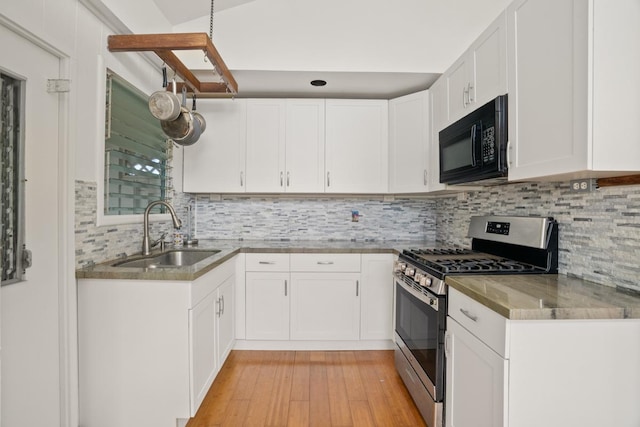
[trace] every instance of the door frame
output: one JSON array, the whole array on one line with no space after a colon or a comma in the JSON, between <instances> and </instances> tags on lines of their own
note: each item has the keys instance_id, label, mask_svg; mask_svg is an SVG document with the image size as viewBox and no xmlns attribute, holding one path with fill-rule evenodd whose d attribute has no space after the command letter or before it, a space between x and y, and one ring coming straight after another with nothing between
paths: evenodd
<instances>
[{"instance_id":1,"label":"door frame","mask_svg":"<svg viewBox=\"0 0 640 427\"><path fill-rule=\"evenodd\" d=\"M60 392L60 426L65 427L74 427L78 425L78 392L77 319L77 299L75 273L75 241L74 237L75 221L75 140L71 139L72 112L75 104L74 91L58 94L58 179L60 183L58 213L59 217L58 230L58 251L59 255L58 288L59 317L58 321L60 362L59 370ZM70 56L0 13L0 25L59 59L58 79L70 79L72 73Z\"/></svg>"}]
</instances>

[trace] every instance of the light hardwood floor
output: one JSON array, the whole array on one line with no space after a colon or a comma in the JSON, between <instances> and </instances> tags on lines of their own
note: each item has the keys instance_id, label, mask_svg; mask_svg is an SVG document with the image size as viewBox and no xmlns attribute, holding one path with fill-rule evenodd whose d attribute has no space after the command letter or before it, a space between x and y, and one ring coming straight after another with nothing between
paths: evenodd
<instances>
[{"instance_id":1,"label":"light hardwood floor","mask_svg":"<svg viewBox=\"0 0 640 427\"><path fill-rule=\"evenodd\" d=\"M187 427L238 426L323 426L377 426L382 427L421 426L425 424L394 367L393 351L232 351L204 400L195 418L190 420Z\"/></svg>"}]
</instances>

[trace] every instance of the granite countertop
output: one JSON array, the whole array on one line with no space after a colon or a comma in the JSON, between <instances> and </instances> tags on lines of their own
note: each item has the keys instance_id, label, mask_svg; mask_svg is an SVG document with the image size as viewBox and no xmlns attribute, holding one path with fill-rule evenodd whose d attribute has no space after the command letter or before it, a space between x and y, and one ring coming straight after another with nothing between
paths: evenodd
<instances>
[{"instance_id":1,"label":"granite countertop","mask_svg":"<svg viewBox=\"0 0 640 427\"><path fill-rule=\"evenodd\" d=\"M584 280L563 275L462 275L446 277L446 284L505 317L512 320L580 319L640 319L640 294L596 284Z\"/></svg>"},{"instance_id":2,"label":"granite countertop","mask_svg":"<svg viewBox=\"0 0 640 427\"><path fill-rule=\"evenodd\" d=\"M111 265L115 262L137 259L141 256L131 256L110 261L77 270L76 279L115 279L138 280L159 280L192 281L225 262L239 253L399 253L402 249L412 247L431 247L436 243L432 241L388 241L378 242L328 241L266 241L210 240L200 240L199 244L189 249L217 249L221 251L191 266L172 268L145 268L115 267ZM167 246L167 251L174 250L173 246ZM160 254L158 250L153 254Z\"/></svg>"}]
</instances>

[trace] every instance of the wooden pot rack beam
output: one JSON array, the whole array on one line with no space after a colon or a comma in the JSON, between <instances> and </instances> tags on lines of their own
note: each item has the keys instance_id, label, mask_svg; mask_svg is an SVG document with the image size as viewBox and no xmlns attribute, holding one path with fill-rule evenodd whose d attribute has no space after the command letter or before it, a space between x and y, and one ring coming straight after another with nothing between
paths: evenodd
<instances>
[{"instance_id":1,"label":"wooden pot rack beam","mask_svg":"<svg viewBox=\"0 0 640 427\"><path fill-rule=\"evenodd\" d=\"M199 95L205 94L234 95L238 93L237 83L210 39L206 33L169 33L167 34L146 34L112 35L108 36L108 50L112 52L135 52L152 51L183 80L190 90ZM224 83L201 82L182 62L173 52L178 50L202 50L217 72L222 78Z\"/></svg>"}]
</instances>

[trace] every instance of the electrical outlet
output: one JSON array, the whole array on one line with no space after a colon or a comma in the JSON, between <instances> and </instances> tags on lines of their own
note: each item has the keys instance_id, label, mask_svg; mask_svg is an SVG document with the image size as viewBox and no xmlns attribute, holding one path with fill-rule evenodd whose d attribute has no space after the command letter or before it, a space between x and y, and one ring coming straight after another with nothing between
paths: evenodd
<instances>
[{"instance_id":1,"label":"electrical outlet","mask_svg":"<svg viewBox=\"0 0 640 427\"><path fill-rule=\"evenodd\" d=\"M584 178L586 179L572 180L570 182L570 188L571 192L590 192L594 191L598 188L597 185L597 180L592 178Z\"/></svg>"}]
</instances>

